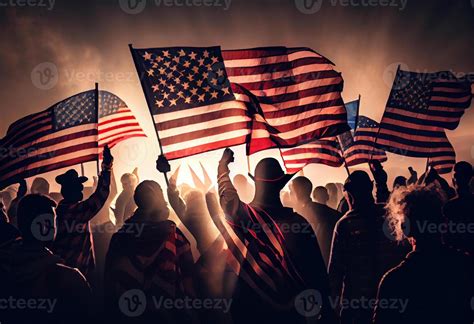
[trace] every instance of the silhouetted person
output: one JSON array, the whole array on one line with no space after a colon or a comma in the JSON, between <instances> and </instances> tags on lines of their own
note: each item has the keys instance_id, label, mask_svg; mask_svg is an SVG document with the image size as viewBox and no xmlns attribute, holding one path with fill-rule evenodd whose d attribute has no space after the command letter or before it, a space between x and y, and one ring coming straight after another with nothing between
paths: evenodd
<instances>
[{"instance_id":1,"label":"silhouetted person","mask_svg":"<svg viewBox=\"0 0 474 324\"><path fill-rule=\"evenodd\" d=\"M418 175L416 171L410 166L409 168L408 166L409 173L410 171L410 176L407 180L407 185L416 184L418 180Z\"/></svg>"},{"instance_id":2,"label":"silhouetted person","mask_svg":"<svg viewBox=\"0 0 474 324\"><path fill-rule=\"evenodd\" d=\"M470 191L469 185L473 175L472 165L467 162L464 161L456 163L454 168L453 181L456 191L456 197L447 202L444 208L444 213L447 219L448 223L454 226L454 232L448 232L446 238L446 242L453 247L469 253L474 259L474 233L468 229L473 227L474 221L474 196Z\"/></svg>"},{"instance_id":3,"label":"silhouetted person","mask_svg":"<svg viewBox=\"0 0 474 324\"><path fill-rule=\"evenodd\" d=\"M0 298L5 298L13 300L36 301L36 307L16 307L3 309L0 316L5 323L80 323L87 322L87 316L91 308L89 302L91 295L89 287L83 275L77 270L64 265L62 260L45 247L45 243L49 242L54 236L54 212L55 202L45 196L37 195L27 195L20 200L17 213L18 217L18 225L22 236L22 240L0 249ZM42 308L40 303L43 299Z\"/></svg>"},{"instance_id":4,"label":"silhouetted person","mask_svg":"<svg viewBox=\"0 0 474 324\"><path fill-rule=\"evenodd\" d=\"M83 184L88 180L87 177L79 176L77 171L72 169L63 174L56 177L56 182L61 185L61 193L64 198L58 205L56 210L57 214L56 220L57 234L53 246L53 251L64 259L67 266L76 267L87 277L94 268L94 260L92 238L89 227L89 221L101 210L109 195L110 189L111 170L113 162L113 158L107 145L104 149L102 169L95 192L88 199L83 201Z\"/></svg>"},{"instance_id":5,"label":"silhouetted person","mask_svg":"<svg viewBox=\"0 0 474 324\"><path fill-rule=\"evenodd\" d=\"M122 186L122 190L116 200L114 212L116 220L116 224L120 227L128 218L132 216L135 211L137 207L133 198L134 192L139 182L137 174L137 169L135 169L133 173L124 173L120 179Z\"/></svg>"},{"instance_id":6,"label":"silhouetted person","mask_svg":"<svg viewBox=\"0 0 474 324\"><path fill-rule=\"evenodd\" d=\"M0 202L0 248L4 248L4 247L9 245L15 241L20 238L20 234L18 230L13 225L9 223L8 217L4 208L3 203Z\"/></svg>"},{"instance_id":7,"label":"silhouetted person","mask_svg":"<svg viewBox=\"0 0 474 324\"><path fill-rule=\"evenodd\" d=\"M19 182L19 185L16 197L11 201L7 214L9 219L9 221L13 226L18 227L17 220L17 210L18 204L22 197L26 195L28 190L26 181L24 179Z\"/></svg>"},{"instance_id":8,"label":"silhouetted person","mask_svg":"<svg viewBox=\"0 0 474 324\"><path fill-rule=\"evenodd\" d=\"M10 186L0 192L1 196L1 199L3 202L4 207L7 212L9 208L11 203L16 195L16 191L17 192L13 186Z\"/></svg>"},{"instance_id":9,"label":"silhouetted person","mask_svg":"<svg viewBox=\"0 0 474 324\"><path fill-rule=\"evenodd\" d=\"M407 183L407 179L403 176L398 176L394 179L393 186L393 190L395 190L400 187L406 187Z\"/></svg>"},{"instance_id":10,"label":"silhouetted person","mask_svg":"<svg viewBox=\"0 0 474 324\"><path fill-rule=\"evenodd\" d=\"M374 324L414 324L425 323L442 324L449 323L464 324L473 323L474 318L471 306L471 299L474 295L474 270L470 258L460 252L450 248L442 243L442 232L439 226L443 223L442 207L445 200L444 195L437 185L425 186L416 185L406 188L401 188L392 195L389 207L390 223L395 225L395 238L400 239L408 237L413 249L398 266L387 272L381 281L378 291L378 301L374 316ZM390 300L400 301L395 304L387 305Z\"/></svg>"},{"instance_id":11,"label":"silhouetted person","mask_svg":"<svg viewBox=\"0 0 474 324\"><path fill-rule=\"evenodd\" d=\"M299 214L303 216L311 225L315 233L326 267L328 266L334 228L337 222L342 216L340 213L324 204L311 201L312 183L308 178L299 176L295 178L290 184L290 188L293 198L296 202L294 210Z\"/></svg>"},{"instance_id":12,"label":"silhouetted person","mask_svg":"<svg viewBox=\"0 0 474 324\"><path fill-rule=\"evenodd\" d=\"M38 177L34 179L31 186L31 193L34 194L39 194L47 196L49 196L50 185L48 181L44 178L40 177Z\"/></svg>"},{"instance_id":13,"label":"silhouetted person","mask_svg":"<svg viewBox=\"0 0 474 324\"><path fill-rule=\"evenodd\" d=\"M328 269L331 287L334 300L338 302L340 310L341 323L369 323L372 315L372 310L369 306L363 307L351 308L351 305L360 305L364 299L375 299L378 283L383 274L402 260L407 251L399 246L384 233L383 228L385 211L384 206L376 204L372 194L373 184L366 172L362 171L354 171L347 179L344 185L346 199L350 210L338 222L335 228L329 265Z\"/></svg>"},{"instance_id":14,"label":"silhouetted person","mask_svg":"<svg viewBox=\"0 0 474 324\"><path fill-rule=\"evenodd\" d=\"M257 264L271 273L270 277L275 286L275 292L266 299L263 293L250 284L252 280L243 276L240 267L233 268L240 277L233 297L232 312L234 323L260 322L273 323L303 323L310 319L296 313L294 297L308 289L316 289L321 295L322 309L320 313L322 323L331 322L333 313L328 301L328 283L324 262L311 226L304 218L283 206L280 200L280 192L292 176L284 173L277 160L269 157L258 162L255 171L255 197L249 205L241 201L229 177L229 165L233 160L233 152L226 148L219 163L218 172L218 183L220 203L225 215L227 225L216 225L222 232L228 233L223 227L232 228L232 232L245 242L248 249L245 259L240 261L242 266L249 271L247 263L257 258ZM241 254L235 251L236 258ZM265 281L261 276L258 282ZM233 245L231 241L226 239L227 243ZM280 255L276 260L273 255ZM236 265L232 261L229 266Z\"/></svg>"},{"instance_id":15,"label":"silhouetted person","mask_svg":"<svg viewBox=\"0 0 474 324\"><path fill-rule=\"evenodd\" d=\"M387 185L388 176L381 163L379 160L370 160L369 165L371 173L374 179L376 190L376 195L375 199L376 203L380 203L382 204L387 202L389 198L390 192Z\"/></svg>"},{"instance_id":16,"label":"silhouetted person","mask_svg":"<svg viewBox=\"0 0 474 324\"><path fill-rule=\"evenodd\" d=\"M438 185L444 193L448 199L454 198L456 194L455 190L449 186L449 184L444 178L440 176L436 169L431 166L429 166L426 172L419 178L417 183L423 185L427 186L431 184Z\"/></svg>"},{"instance_id":17,"label":"silhouetted person","mask_svg":"<svg viewBox=\"0 0 474 324\"><path fill-rule=\"evenodd\" d=\"M237 174L233 179L233 184L238 192L239 196L244 203L250 203L252 200L255 192L254 188L249 182L246 176L245 176L241 174Z\"/></svg>"},{"instance_id":18,"label":"silhouetted person","mask_svg":"<svg viewBox=\"0 0 474 324\"><path fill-rule=\"evenodd\" d=\"M337 209L338 201L338 192L337 187L335 183L329 183L325 186L328 192L329 196L328 206L335 209L336 207Z\"/></svg>"},{"instance_id":19,"label":"silhouetted person","mask_svg":"<svg viewBox=\"0 0 474 324\"><path fill-rule=\"evenodd\" d=\"M176 186L177 175L178 169L169 180L168 193L168 199L171 206L176 213L179 219L196 241L200 257L197 260L195 266L195 283L196 293L199 298L213 298L226 299L229 304L232 294L228 292L231 279L227 276L226 269L227 253L224 247L224 242L211 217L211 213L220 217L220 207L217 202L217 196L215 191L208 192L205 197L204 193L200 190L189 190L183 200ZM230 314L221 309L214 309L210 310L201 310L199 315L203 323L224 323L229 322ZM212 201L216 203L209 204L210 196L213 197ZM199 185L198 188L205 190L205 186Z\"/></svg>"},{"instance_id":20,"label":"silhouetted person","mask_svg":"<svg viewBox=\"0 0 474 324\"><path fill-rule=\"evenodd\" d=\"M323 186L317 186L314 190L312 194L313 200L318 203L320 204L327 205L329 200L329 195L327 189Z\"/></svg>"},{"instance_id":21,"label":"silhouetted person","mask_svg":"<svg viewBox=\"0 0 474 324\"><path fill-rule=\"evenodd\" d=\"M135 202L138 207L133 216L126 220L121 229L113 235L107 256L105 277L107 302L111 311L116 316L127 319L125 307L131 312L138 305L133 303L136 298L126 293L132 289L137 289L143 292L147 305L143 315L137 318L140 322L151 321L158 323L188 323L192 317L189 309L158 307L154 302L160 300L167 302L194 296L194 289L192 279L193 261L188 240L177 227L175 223L169 220L169 211L161 187L155 181L144 181L137 186L134 196Z\"/></svg>"}]
</instances>

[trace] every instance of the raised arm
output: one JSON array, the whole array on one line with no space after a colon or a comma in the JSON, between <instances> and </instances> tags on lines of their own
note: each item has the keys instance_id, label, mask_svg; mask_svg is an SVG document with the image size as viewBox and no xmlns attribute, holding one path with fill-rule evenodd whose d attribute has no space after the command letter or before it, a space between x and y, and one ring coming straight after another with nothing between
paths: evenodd
<instances>
[{"instance_id":1,"label":"raised arm","mask_svg":"<svg viewBox=\"0 0 474 324\"><path fill-rule=\"evenodd\" d=\"M229 176L230 172L228 165L234 161L234 154L232 150L228 148L226 148L220 161L219 160L218 173L218 188L220 204L224 212L227 216L231 216L235 215L238 210L240 204L240 200L237 191L233 185Z\"/></svg>"},{"instance_id":2,"label":"raised arm","mask_svg":"<svg viewBox=\"0 0 474 324\"><path fill-rule=\"evenodd\" d=\"M106 146L103 154L104 158L102 164L102 169L101 173L98 178L97 187L92 195L86 200L77 204L73 207L76 214L80 217L79 221L87 222L91 220L102 208L106 202L108 198L110 193L111 179L112 175L113 157L111 154L110 149Z\"/></svg>"}]
</instances>

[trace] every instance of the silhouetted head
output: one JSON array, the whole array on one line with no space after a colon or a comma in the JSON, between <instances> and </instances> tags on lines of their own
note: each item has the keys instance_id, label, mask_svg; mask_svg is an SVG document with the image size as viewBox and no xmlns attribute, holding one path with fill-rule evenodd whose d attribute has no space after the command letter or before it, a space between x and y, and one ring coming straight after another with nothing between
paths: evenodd
<instances>
[{"instance_id":1,"label":"silhouetted head","mask_svg":"<svg viewBox=\"0 0 474 324\"><path fill-rule=\"evenodd\" d=\"M123 190L128 191L134 191L138 184L138 180L135 174L131 173L126 173L122 175L120 180L122 185Z\"/></svg>"},{"instance_id":2,"label":"silhouetted head","mask_svg":"<svg viewBox=\"0 0 474 324\"><path fill-rule=\"evenodd\" d=\"M48 195L49 194L50 186L49 182L44 178L40 177L38 177L34 179L31 186L31 193L34 194Z\"/></svg>"},{"instance_id":3,"label":"silhouetted head","mask_svg":"<svg viewBox=\"0 0 474 324\"><path fill-rule=\"evenodd\" d=\"M327 204L329 200L329 195L327 189L323 186L318 186L314 189L313 194L313 200L321 204L327 205Z\"/></svg>"},{"instance_id":4,"label":"silhouetted head","mask_svg":"<svg viewBox=\"0 0 474 324\"><path fill-rule=\"evenodd\" d=\"M403 176L397 176L394 180L393 185L393 189L395 189L399 187L406 187L407 183L407 179Z\"/></svg>"},{"instance_id":5,"label":"silhouetted head","mask_svg":"<svg viewBox=\"0 0 474 324\"><path fill-rule=\"evenodd\" d=\"M43 195L31 194L22 198L19 202L17 212L17 216L18 228L24 241L26 242L45 243L54 239L55 233L55 227L54 223L56 202Z\"/></svg>"},{"instance_id":6,"label":"silhouetted head","mask_svg":"<svg viewBox=\"0 0 474 324\"><path fill-rule=\"evenodd\" d=\"M289 187L292 200L302 203L305 203L311 200L311 195L313 186L310 180L307 178L303 176L299 176L294 179L291 182Z\"/></svg>"},{"instance_id":7,"label":"silhouetted head","mask_svg":"<svg viewBox=\"0 0 474 324\"><path fill-rule=\"evenodd\" d=\"M332 200L337 200L337 187L335 183L327 183L325 187L327 190L329 195L329 199Z\"/></svg>"},{"instance_id":8,"label":"silhouetted head","mask_svg":"<svg viewBox=\"0 0 474 324\"><path fill-rule=\"evenodd\" d=\"M353 208L356 206L360 206L362 207L368 204L372 204L374 201L372 193L373 188L373 184L369 176L365 171L358 170L351 173L351 174L344 183L344 187L346 199L350 207Z\"/></svg>"},{"instance_id":9,"label":"silhouetted head","mask_svg":"<svg viewBox=\"0 0 474 324\"><path fill-rule=\"evenodd\" d=\"M255 193L254 202L263 204L268 203L277 203L281 204L280 197L280 192L286 185L293 175L289 174L285 174L277 160L273 158L265 158L259 161L255 169L254 182L255 180Z\"/></svg>"},{"instance_id":10,"label":"silhouetted head","mask_svg":"<svg viewBox=\"0 0 474 324\"><path fill-rule=\"evenodd\" d=\"M134 195L134 199L139 211L146 213L150 213L157 214L160 219L167 219L169 215L169 210L167 204L164 197L162 189L158 183L154 181L146 180L139 184L136 189Z\"/></svg>"},{"instance_id":11,"label":"silhouetted head","mask_svg":"<svg viewBox=\"0 0 474 324\"><path fill-rule=\"evenodd\" d=\"M83 195L84 183L89 179L84 176L79 176L76 170L72 169L65 173L56 177L56 182L61 185L61 193L64 199L68 201L75 202L83 200Z\"/></svg>"},{"instance_id":12,"label":"silhouetted head","mask_svg":"<svg viewBox=\"0 0 474 324\"><path fill-rule=\"evenodd\" d=\"M237 174L233 179L233 184L237 191L241 200L247 203L249 203L252 199L254 195L254 190L253 186L249 183L248 179L245 175L239 174Z\"/></svg>"},{"instance_id":13,"label":"silhouetted head","mask_svg":"<svg viewBox=\"0 0 474 324\"><path fill-rule=\"evenodd\" d=\"M473 176L473 172L472 165L469 163L465 161L461 161L461 162L456 163L454 167L453 180L454 185L458 191L461 190L469 191L469 185Z\"/></svg>"},{"instance_id":14,"label":"silhouetted head","mask_svg":"<svg viewBox=\"0 0 474 324\"><path fill-rule=\"evenodd\" d=\"M417 245L425 243L432 244L439 244L441 241L441 233L436 230L430 230L430 228L439 229L439 225L443 222L443 206L446 201L446 196L438 185L433 184L431 185L411 185L407 187L400 187L393 192L387 205L389 223L396 239L401 240L406 237L415 239Z\"/></svg>"}]
</instances>

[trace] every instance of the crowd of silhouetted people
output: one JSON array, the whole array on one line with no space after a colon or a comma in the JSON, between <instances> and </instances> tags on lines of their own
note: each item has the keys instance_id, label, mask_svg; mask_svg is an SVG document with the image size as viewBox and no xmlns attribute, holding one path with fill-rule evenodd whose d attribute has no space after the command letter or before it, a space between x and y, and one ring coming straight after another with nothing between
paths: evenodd
<instances>
[{"instance_id":1,"label":"crowd of silhouetted people","mask_svg":"<svg viewBox=\"0 0 474 324\"><path fill-rule=\"evenodd\" d=\"M0 323L93 323L106 320L115 323L342 323L410 324L437 323L474 324L474 218L473 167L467 162L458 162L453 169L451 185L431 167L420 175L410 167L405 175L398 175L390 186L387 174L379 161L371 161L369 171L353 170L344 183L320 184L317 178L286 174L274 158L265 158L258 163L252 176L229 176L234 153L226 148L220 161L214 183L177 184L179 170L172 170L163 155L157 160L157 171L169 176L167 189L150 180L140 181L137 169L120 177L121 192L117 189L113 171L113 157L107 146L103 153L102 168L92 187L84 187L88 179L72 169L56 177L61 192L51 192L47 179L36 177L29 188L25 180L2 191L0 222Z\"/></svg>"}]
</instances>

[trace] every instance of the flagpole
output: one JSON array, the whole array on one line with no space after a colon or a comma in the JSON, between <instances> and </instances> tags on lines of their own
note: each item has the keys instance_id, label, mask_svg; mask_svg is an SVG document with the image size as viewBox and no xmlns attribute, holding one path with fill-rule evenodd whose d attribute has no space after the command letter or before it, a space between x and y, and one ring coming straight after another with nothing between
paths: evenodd
<instances>
[{"instance_id":1,"label":"flagpole","mask_svg":"<svg viewBox=\"0 0 474 324\"><path fill-rule=\"evenodd\" d=\"M80 164L81 170L81 176L85 176L84 165L83 163Z\"/></svg>"},{"instance_id":2,"label":"flagpole","mask_svg":"<svg viewBox=\"0 0 474 324\"><path fill-rule=\"evenodd\" d=\"M140 80L141 85L144 92L145 97L150 115L152 120L157 138L158 143L160 151L160 155L164 155L163 153L163 149L157 126L154 120L154 117L152 112L152 108L153 104L150 102L148 97L146 94L145 87L142 76L139 73L140 69L139 68L138 62L137 62L132 44L128 44L137 73ZM166 185L169 186L169 180L166 172L163 173L165 179Z\"/></svg>"},{"instance_id":3,"label":"flagpole","mask_svg":"<svg viewBox=\"0 0 474 324\"><path fill-rule=\"evenodd\" d=\"M99 85L96 81L95 86L95 107L96 115L97 133L97 140L98 138L98 134L99 116ZM96 165L97 175L101 174L100 173L99 161L100 157L100 152L98 152L97 156Z\"/></svg>"},{"instance_id":4,"label":"flagpole","mask_svg":"<svg viewBox=\"0 0 474 324\"><path fill-rule=\"evenodd\" d=\"M371 151L370 160L372 160L373 153L375 149L379 136L384 115L385 115L385 110L380 123L379 126L376 136L375 140L374 145ZM400 70L400 63L397 68L396 75L395 73L394 83L396 80L396 76L397 78L398 73ZM393 85L392 88L390 92L389 97L390 99L393 89ZM388 101L387 102L388 104Z\"/></svg>"},{"instance_id":5,"label":"flagpole","mask_svg":"<svg viewBox=\"0 0 474 324\"><path fill-rule=\"evenodd\" d=\"M250 156L249 155L245 155L247 156L247 162L248 174L249 176L253 175L251 173L251 171Z\"/></svg>"},{"instance_id":6,"label":"flagpole","mask_svg":"<svg viewBox=\"0 0 474 324\"><path fill-rule=\"evenodd\" d=\"M348 167L347 162L345 158L344 152L342 148L342 143L339 136L336 136L337 139L339 144L339 149L341 156L342 157L344 166L346 171L349 177L351 175L350 171Z\"/></svg>"}]
</instances>

